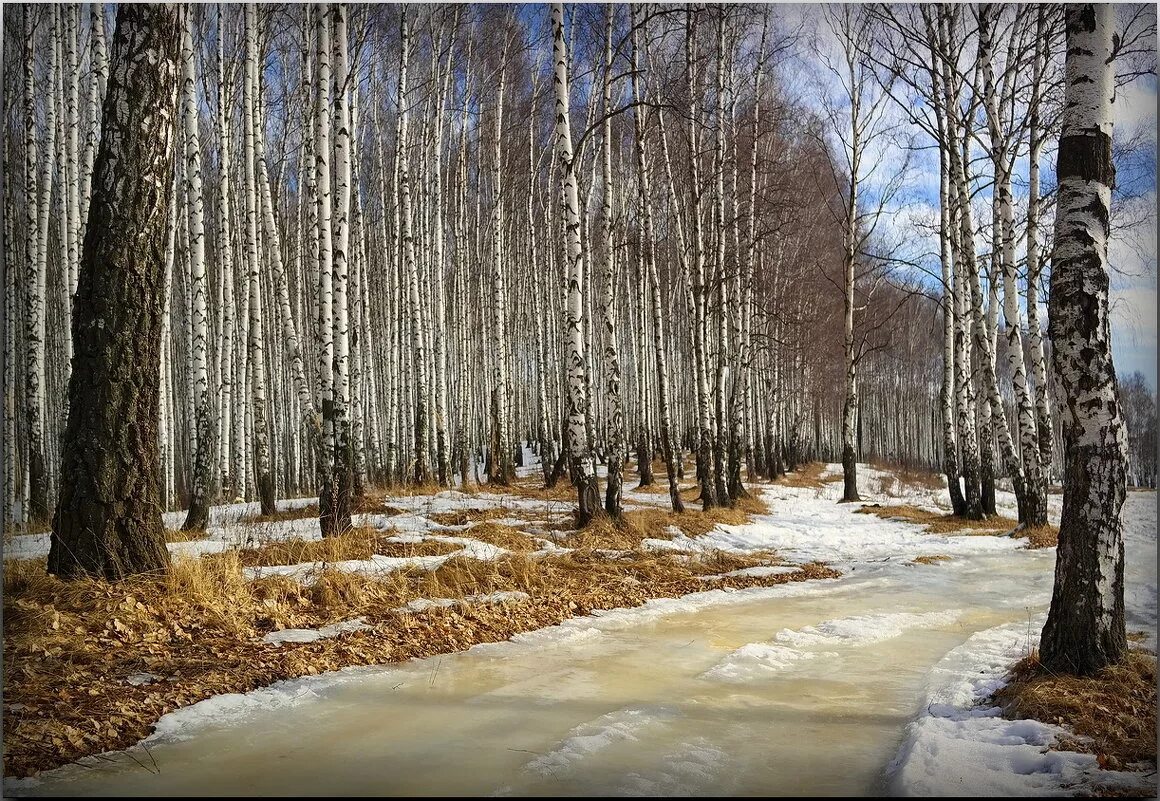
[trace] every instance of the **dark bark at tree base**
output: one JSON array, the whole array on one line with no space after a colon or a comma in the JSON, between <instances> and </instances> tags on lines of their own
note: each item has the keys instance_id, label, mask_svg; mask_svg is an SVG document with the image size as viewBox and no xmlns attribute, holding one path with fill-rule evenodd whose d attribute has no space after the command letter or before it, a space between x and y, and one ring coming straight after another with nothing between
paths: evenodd
<instances>
[{"instance_id":1,"label":"dark bark at tree base","mask_svg":"<svg viewBox=\"0 0 1160 801\"><path fill-rule=\"evenodd\" d=\"M354 476L352 467L353 455L350 449L337 448L336 453L335 466L328 482L323 486L319 496L320 514L319 518L321 534L325 537L340 535L352 529L353 495Z\"/></svg>"},{"instance_id":2,"label":"dark bark at tree base","mask_svg":"<svg viewBox=\"0 0 1160 801\"><path fill-rule=\"evenodd\" d=\"M622 512L621 501L623 481L621 464L610 462L609 466L605 496L605 512L613 518L620 519ZM620 460L612 460L618 462Z\"/></svg>"},{"instance_id":3,"label":"dark bark at tree base","mask_svg":"<svg viewBox=\"0 0 1160 801\"><path fill-rule=\"evenodd\" d=\"M700 488L700 499L704 512L717 505L711 467L713 458L712 451L712 445L707 432L701 436L696 460L697 478Z\"/></svg>"},{"instance_id":4,"label":"dark bark at tree base","mask_svg":"<svg viewBox=\"0 0 1160 801\"><path fill-rule=\"evenodd\" d=\"M1122 662L1127 654L1124 596L1124 552L1121 510L1126 494L1126 469L1117 444L1110 447L1068 445L1064 479L1065 490L1056 561L1054 592L1040 644L1040 661L1049 670L1077 675L1092 675L1104 667Z\"/></svg>"},{"instance_id":5,"label":"dark bark at tree base","mask_svg":"<svg viewBox=\"0 0 1160 801\"><path fill-rule=\"evenodd\" d=\"M1024 503L1021 508L1024 517L1020 520L1033 528L1048 525L1047 490L1046 481L1041 481L1034 487L1029 484L1025 491Z\"/></svg>"},{"instance_id":6,"label":"dark bark at tree base","mask_svg":"<svg viewBox=\"0 0 1160 801\"><path fill-rule=\"evenodd\" d=\"M207 528L209 520L209 508L208 499L203 497L201 500L193 499L190 504L186 518L181 528L182 531L203 531Z\"/></svg>"},{"instance_id":7,"label":"dark bark at tree base","mask_svg":"<svg viewBox=\"0 0 1160 801\"><path fill-rule=\"evenodd\" d=\"M966 502L963 495L960 483L960 478L955 469L946 469L945 475L947 479L948 489L952 507L952 511L955 516L961 517L965 516L966 510Z\"/></svg>"},{"instance_id":8,"label":"dark bark at tree base","mask_svg":"<svg viewBox=\"0 0 1160 801\"><path fill-rule=\"evenodd\" d=\"M856 458L853 447L846 446L843 451L843 457L842 462L843 466L844 488L842 502L856 502L861 501L857 488Z\"/></svg>"},{"instance_id":9,"label":"dark bark at tree base","mask_svg":"<svg viewBox=\"0 0 1160 801\"><path fill-rule=\"evenodd\" d=\"M72 315L73 364L69 382L69 414L61 448L61 488L52 525L48 572L65 579L93 577L116 581L134 574L168 569L169 559L161 513L158 437L164 248L174 166L174 125L182 12L176 5L119 5L107 93L103 108L103 133L93 172L91 203Z\"/></svg>"},{"instance_id":10,"label":"dark bark at tree base","mask_svg":"<svg viewBox=\"0 0 1160 801\"><path fill-rule=\"evenodd\" d=\"M574 468L576 472L580 474L580 479L576 483L578 498L578 505L575 515L577 528L584 528L594 519L602 515L603 511L600 505L600 497L598 480L595 474L585 475L581 466L575 463L579 460L573 459Z\"/></svg>"},{"instance_id":11,"label":"dark bark at tree base","mask_svg":"<svg viewBox=\"0 0 1160 801\"><path fill-rule=\"evenodd\" d=\"M647 434L642 432L638 440L637 457L639 479L638 488L650 486L654 483L654 478L652 468L652 451Z\"/></svg>"},{"instance_id":12,"label":"dark bark at tree base","mask_svg":"<svg viewBox=\"0 0 1160 801\"><path fill-rule=\"evenodd\" d=\"M545 483L546 488L554 488L563 474L568 461L566 450L562 449L555 462Z\"/></svg>"},{"instance_id":13,"label":"dark bark at tree base","mask_svg":"<svg viewBox=\"0 0 1160 801\"><path fill-rule=\"evenodd\" d=\"M981 469L981 487L980 504L983 517L993 516L997 515L996 507L995 486L995 481L992 467L985 460Z\"/></svg>"},{"instance_id":14,"label":"dark bark at tree base","mask_svg":"<svg viewBox=\"0 0 1160 801\"><path fill-rule=\"evenodd\" d=\"M739 437L733 436L730 443L728 463L728 496L731 501L749 497L749 493L745 488L741 479L741 455L742 447Z\"/></svg>"},{"instance_id":15,"label":"dark bark at tree base","mask_svg":"<svg viewBox=\"0 0 1160 801\"><path fill-rule=\"evenodd\" d=\"M257 487L259 496L260 510L260 514L265 515L270 515L276 513L276 498L274 480L272 474L268 474L259 475L257 479Z\"/></svg>"},{"instance_id":16,"label":"dark bark at tree base","mask_svg":"<svg viewBox=\"0 0 1160 801\"><path fill-rule=\"evenodd\" d=\"M30 520L48 522L52 511L49 506L48 498L47 475L43 455L35 449L29 449L29 495L30 505L29 512Z\"/></svg>"}]
</instances>

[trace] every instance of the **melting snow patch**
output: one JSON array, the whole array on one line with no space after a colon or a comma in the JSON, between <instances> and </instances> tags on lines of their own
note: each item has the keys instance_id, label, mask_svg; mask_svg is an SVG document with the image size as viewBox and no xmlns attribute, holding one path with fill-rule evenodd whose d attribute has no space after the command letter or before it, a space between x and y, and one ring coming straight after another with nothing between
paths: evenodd
<instances>
[{"instance_id":1,"label":"melting snow patch","mask_svg":"<svg viewBox=\"0 0 1160 801\"><path fill-rule=\"evenodd\" d=\"M932 628L955 622L961 615L961 610L949 610L941 612L913 613L883 613L834 619L798 630L784 629L775 636L777 641L797 646L830 645L863 646L898 637L908 630L918 628Z\"/></svg>"},{"instance_id":2,"label":"melting snow patch","mask_svg":"<svg viewBox=\"0 0 1160 801\"><path fill-rule=\"evenodd\" d=\"M762 578L777 575L799 572L799 566L778 566L759 565L753 567L743 568L720 574L701 576L701 580L707 581L733 577L751 577Z\"/></svg>"},{"instance_id":3,"label":"melting snow patch","mask_svg":"<svg viewBox=\"0 0 1160 801\"><path fill-rule=\"evenodd\" d=\"M487 594L469 595L462 599L439 598L433 599L420 598L412 600L402 607L392 610L401 613L415 613L424 611L431 608L446 608L464 605L484 603L493 603L504 604L524 601L531 599L529 594L519 591L499 591Z\"/></svg>"},{"instance_id":4,"label":"melting snow patch","mask_svg":"<svg viewBox=\"0 0 1160 801\"><path fill-rule=\"evenodd\" d=\"M1075 795L1085 786L1106 785L1155 793L1154 774L1107 771L1099 769L1095 755L1048 749L1059 735L1068 734L1064 728L1034 720L1003 720L998 707L983 704L1005 682L1006 671L1035 643L1028 639L1026 622L1004 625L977 633L931 668L927 681L927 701L923 712L908 726L906 739L887 771L894 794L924 796L979 795L1015 797L1033 795ZM1042 628L1043 616L1031 624L1033 632Z\"/></svg>"},{"instance_id":5,"label":"melting snow patch","mask_svg":"<svg viewBox=\"0 0 1160 801\"><path fill-rule=\"evenodd\" d=\"M264 643L278 645L288 642L293 643L307 643L336 637L344 633L372 628L362 616L353 619L329 625L316 629L286 629L268 633L262 639Z\"/></svg>"},{"instance_id":6,"label":"melting snow patch","mask_svg":"<svg viewBox=\"0 0 1160 801\"><path fill-rule=\"evenodd\" d=\"M126 678L126 682L133 686L140 686L158 681L160 677L154 674L147 672L139 672L131 674Z\"/></svg>"},{"instance_id":7,"label":"melting snow patch","mask_svg":"<svg viewBox=\"0 0 1160 801\"><path fill-rule=\"evenodd\" d=\"M307 562L290 565L251 567L244 568L243 572L247 580L276 575L290 578L306 585L312 584L323 569L331 569L341 572L359 573L369 575L377 575L407 568L418 568L428 570L434 570L453 556L465 553L460 551L453 554L429 556L399 557L389 557L376 554L366 560L350 560L331 562Z\"/></svg>"},{"instance_id":8,"label":"melting snow patch","mask_svg":"<svg viewBox=\"0 0 1160 801\"><path fill-rule=\"evenodd\" d=\"M675 716L675 711L667 708L627 708L611 712L573 729L568 736L553 750L529 762L524 769L543 775L558 777L561 771L567 770L591 755L619 743L636 741L641 730Z\"/></svg>"},{"instance_id":9,"label":"melting snow patch","mask_svg":"<svg viewBox=\"0 0 1160 801\"><path fill-rule=\"evenodd\" d=\"M629 796L699 797L730 794L723 784L720 768L726 759L726 753L710 744L705 738L698 738L684 744L677 750L665 755L655 770L647 773L634 772L629 774L617 793Z\"/></svg>"},{"instance_id":10,"label":"melting snow patch","mask_svg":"<svg viewBox=\"0 0 1160 801\"><path fill-rule=\"evenodd\" d=\"M793 648L765 643L749 643L734 651L727 657L712 668L702 674L701 678L730 683L740 683L772 674L790 667L799 661L812 659L820 656L837 657L835 653L803 651Z\"/></svg>"}]
</instances>

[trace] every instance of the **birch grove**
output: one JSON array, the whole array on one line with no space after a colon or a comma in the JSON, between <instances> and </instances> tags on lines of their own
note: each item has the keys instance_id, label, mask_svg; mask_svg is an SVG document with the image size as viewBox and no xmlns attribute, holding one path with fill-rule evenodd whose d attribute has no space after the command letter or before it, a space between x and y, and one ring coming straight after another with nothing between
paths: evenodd
<instances>
[{"instance_id":1,"label":"birch grove","mask_svg":"<svg viewBox=\"0 0 1160 801\"><path fill-rule=\"evenodd\" d=\"M836 6L793 17L776 7L704 5L397 6L321 4L182 7L174 47L176 107L157 139L174 145L161 170L156 375L160 506L187 510L185 529L205 529L213 504L252 500L271 515L278 499L317 495L322 534L337 535L354 526L363 496L397 486L572 485L578 525L623 514L625 485L664 483L673 512L733 505L751 485L816 461L842 463L845 501L859 500L859 465L884 462L944 475L948 510L974 520L994 513L995 485L1016 492L1021 526L1045 524L1049 489L1080 480L1075 455L1093 424L1069 398L1088 377L1064 290L1109 257L1066 257L1080 201L1051 159L1066 160L1069 132L1111 123L1074 118L1072 65L1066 37L1107 35L1118 23L1100 13L1091 31L1056 6ZM108 97L123 92L110 33L111 6L6 6L6 195L5 372L5 522L32 531L46 531L75 464L67 440L80 349L74 306L101 202L102 148L112 147ZM1155 428L1144 413L1102 423L1119 446ZM1098 357L1098 397L1114 399L1110 357ZM1155 463L1138 456L1124 475L1154 485ZM1110 515L1119 472L1098 496ZM1107 310L1091 336L1107 344ZM1115 550L1114 526L1098 547Z\"/></svg>"}]
</instances>

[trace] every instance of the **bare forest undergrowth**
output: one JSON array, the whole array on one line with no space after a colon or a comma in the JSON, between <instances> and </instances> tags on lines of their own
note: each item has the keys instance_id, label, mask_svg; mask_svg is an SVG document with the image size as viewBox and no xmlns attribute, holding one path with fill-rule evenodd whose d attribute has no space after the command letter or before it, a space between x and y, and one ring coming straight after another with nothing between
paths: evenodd
<instances>
[{"instance_id":1,"label":"bare forest undergrowth","mask_svg":"<svg viewBox=\"0 0 1160 801\"><path fill-rule=\"evenodd\" d=\"M604 517L580 532L567 532L566 517L536 523L572 551L544 551L538 539L496 520L512 515L528 518L527 509L494 508L429 514L432 523L472 527L453 533L508 550L492 562L455 555L431 571L417 566L373 575L338 571L325 564L304 582L278 575L247 579L245 568L387 556L445 555L459 549L437 535L392 539L390 530L359 528L326 540L276 540L196 557L178 557L166 576L143 576L116 584L93 580L64 582L46 574L44 559L7 561L4 578L4 775L25 776L105 751L126 748L145 738L161 715L216 694L247 691L282 680L358 665L380 664L462 650L477 643L498 641L599 609L637 606L648 600L719 588L737 589L838 576L824 564L803 564L798 571L767 576L722 576L731 570L779 562L775 553L740 556L716 551L697 555L648 551L642 539L701 535L719 523L739 524L768 509L753 495L732 508L674 514L658 507L628 511L620 524ZM287 628L315 628L360 617L368 628L306 643L266 644L263 635ZM514 498L570 499L566 480L550 491L529 480L503 489ZM405 607L418 599L468 599L477 601L414 611ZM314 506L262 519L266 521L301 519L317 513ZM373 495L362 508L388 514L400 513ZM479 596L499 592L527 593L504 602L479 602Z\"/></svg>"}]
</instances>

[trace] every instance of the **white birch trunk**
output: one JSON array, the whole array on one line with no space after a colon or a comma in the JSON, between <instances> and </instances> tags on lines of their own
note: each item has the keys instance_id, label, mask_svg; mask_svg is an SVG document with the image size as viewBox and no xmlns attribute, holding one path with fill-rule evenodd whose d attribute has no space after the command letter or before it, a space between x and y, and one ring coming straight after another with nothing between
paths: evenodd
<instances>
[{"instance_id":1,"label":"white birch trunk","mask_svg":"<svg viewBox=\"0 0 1160 801\"><path fill-rule=\"evenodd\" d=\"M1057 171L1059 182L1049 306L1049 329L1053 346L1053 369L1062 391L1061 415L1065 445L1064 492L1053 596L1041 643L1041 661L1051 671L1090 675L1127 657L1124 609L1124 552L1121 510L1126 494L1127 440L1111 349L1108 301L1108 240L1114 170L1111 159L1115 78L1112 63L1115 10L1109 5L1076 4L1068 6L1065 93Z\"/></svg>"},{"instance_id":2,"label":"white birch trunk","mask_svg":"<svg viewBox=\"0 0 1160 801\"><path fill-rule=\"evenodd\" d=\"M255 3L247 3L245 10L246 78L243 116L245 144L246 200L249 313L248 363L251 387L254 452L254 477L262 514L272 514L275 510L274 478L271 471L269 435L267 420L267 386L260 274L261 270L258 237L258 203L256 159L256 122L259 91L257 37L257 11Z\"/></svg>"},{"instance_id":3,"label":"white birch trunk","mask_svg":"<svg viewBox=\"0 0 1160 801\"><path fill-rule=\"evenodd\" d=\"M583 312L584 260L580 237L579 200L570 126L568 60L563 27L563 3L551 3L553 39L557 154L562 174L565 238L567 254L567 300L565 312L565 323L567 331L568 436L572 463L577 479L578 500L577 523L582 528L601 512L597 479L591 460L585 421L588 406Z\"/></svg>"}]
</instances>

